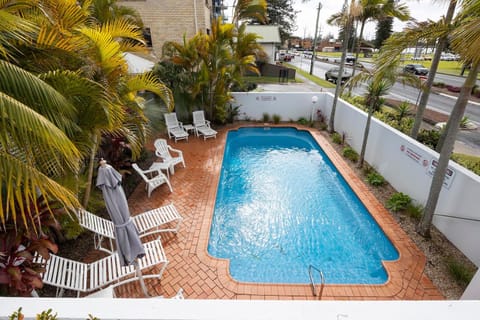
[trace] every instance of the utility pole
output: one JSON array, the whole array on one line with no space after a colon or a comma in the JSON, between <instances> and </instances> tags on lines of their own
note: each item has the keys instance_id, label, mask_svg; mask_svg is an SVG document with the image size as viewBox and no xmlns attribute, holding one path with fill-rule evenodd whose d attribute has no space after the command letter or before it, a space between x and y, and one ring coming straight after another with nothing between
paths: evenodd
<instances>
[{"instance_id":1,"label":"utility pole","mask_svg":"<svg viewBox=\"0 0 480 320\"><path fill-rule=\"evenodd\" d=\"M310 67L310 71L309 74L312 75L313 73L314 66L314 62L316 57L316 53L317 37L319 20L320 12L322 6L321 2L319 2L317 10L317 14L314 39L313 45L313 49Z\"/></svg>"}]
</instances>

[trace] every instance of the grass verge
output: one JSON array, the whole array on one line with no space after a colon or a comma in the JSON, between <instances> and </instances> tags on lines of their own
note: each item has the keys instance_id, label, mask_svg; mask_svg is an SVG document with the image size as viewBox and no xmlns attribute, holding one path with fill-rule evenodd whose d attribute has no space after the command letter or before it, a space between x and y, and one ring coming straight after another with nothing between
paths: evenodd
<instances>
[{"instance_id":1,"label":"grass verge","mask_svg":"<svg viewBox=\"0 0 480 320\"><path fill-rule=\"evenodd\" d=\"M478 175L480 175L480 157L469 155L454 153L451 157L451 159Z\"/></svg>"},{"instance_id":2,"label":"grass verge","mask_svg":"<svg viewBox=\"0 0 480 320\"><path fill-rule=\"evenodd\" d=\"M293 65L287 63L284 65L286 65L290 68L295 69L297 73L311 81L322 87L327 88L335 88L335 86L334 84L330 82L319 78L313 75L311 75L307 72L303 71L303 70L298 68Z\"/></svg>"}]
</instances>

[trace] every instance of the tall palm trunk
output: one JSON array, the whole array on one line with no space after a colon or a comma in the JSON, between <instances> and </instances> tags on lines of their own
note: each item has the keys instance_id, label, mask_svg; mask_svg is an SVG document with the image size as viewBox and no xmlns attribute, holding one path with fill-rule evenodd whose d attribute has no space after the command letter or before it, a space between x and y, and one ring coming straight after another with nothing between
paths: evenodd
<instances>
[{"instance_id":1,"label":"tall palm trunk","mask_svg":"<svg viewBox=\"0 0 480 320\"><path fill-rule=\"evenodd\" d=\"M423 89L419 104L417 108L416 113L414 124L412 128L410 136L415 139L417 138L423 119L423 116L428 102L429 96L439 64L441 53L446 45L448 40L448 34L439 38L435 51L427 80L424 88ZM449 25L451 23L456 6L457 0L451 0L449 5L445 19L445 24Z\"/></svg>"},{"instance_id":2,"label":"tall palm trunk","mask_svg":"<svg viewBox=\"0 0 480 320\"><path fill-rule=\"evenodd\" d=\"M329 132L331 133L335 131L334 126L334 121L336 109L341 89L342 84L341 78L343 75L345 64L346 55L348 47L350 31L354 20L350 16L349 9L345 8L347 16L346 26L344 34L344 41L342 47L342 53L340 65L339 70L339 76L338 76L336 85L335 94L329 121ZM351 2L350 9L354 4L354 0L352 0ZM338 81L338 78L340 78L340 81Z\"/></svg>"},{"instance_id":3,"label":"tall palm trunk","mask_svg":"<svg viewBox=\"0 0 480 320\"><path fill-rule=\"evenodd\" d=\"M430 228L443 184L444 178L459 128L461 120L463 117L472 89L476 82L476 80L479 70L479 64L477 61L472 67L472 69L465 81L464 85L462 86L459 98L458 98L450 116L445 132L446 133L444 142L441 151L437 167L434 174L431 185L429 194L422 218L417 228L418 233L425 237L430 237Z\"/></svg>"},{"instance_id":4,"label":"tall palm trunk","mask_svg":"<svg viewBox=\"0 0 480 320\"><path fill-rule=\"evenodd\" d=\"M360 32L359 36L356 41L355 52L355 60L353 64L352 73L352 77L354 77L356 72L356 67L357 63L359 60L359 55L361 46L361 42L363 37L364 28L365 26L366 20L362 20L362 23L360 28ZM349 86L349 95L350 95L353 88L351 87L353 86Z\"/></svg>"},{"instance_id":5,"label":"tall palm trunk","mask_svg":"<svg viewBox=\"0 0 480 320\"><path fill-rule=\"evenodd\" d=\"M95 161L95 157L98 147L99 134L95 131L92 135L92 142L93 140L91 152L89 160L89 164L87 177L87 181L85 189L85 192L82 204L82 206L86 209L88 204L91 192L93 175L94 165Z\"/></svg>"},{"instance_id":6,"label":"tall palm trunk","mask_svg":"<svg viewBox=\"0 0 480 320\"><path fill-rule=\"evenodd\" d=\"M369 106L367 119L365 127L364 133L361 150L359 159L359 163L358 167L362 169L363 166L366 150L368 139L369 132L371 123L371 120L373 113L375 103L376 102L372 101Z\"/></svg>"}]
</instances>

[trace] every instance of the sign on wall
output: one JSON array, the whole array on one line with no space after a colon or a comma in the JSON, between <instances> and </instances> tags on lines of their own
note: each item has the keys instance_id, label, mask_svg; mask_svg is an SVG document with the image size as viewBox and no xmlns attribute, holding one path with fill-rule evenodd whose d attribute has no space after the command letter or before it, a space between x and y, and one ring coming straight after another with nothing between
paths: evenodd
<instances>
[{"instance_id":1,"label":"sign on wall","mask_svg":"<svg viewBox=\"0 0 480 320\"><path fill-rule=\"evenodd\" d=\"M430 156L423 153L420 149L411 145L403 144L400 147L400 151L406 156L422 167L426 168L426 174L433 178L435 170L438 165L438 161ZM454 179L455 175L455 170L449 166L446 171L444 180L443 185L446 189L450 189Z\"/></svg>"},{"instance_id":2,"label":"sign on wall","mask_svg":"<svg viewBox=\"0 0 480 320\"><path fill-rule=\"evenodd\" d=\"M447 188L445 189L450 189L451 185L453 182L455 175L455 170L449 166L446 171L443 183L443 187ZM434 177L433 176L438 165L438 161L436 159L432 158L430 165L427 171L427 174L432 177Z\"/></svg>"}]
</instances>

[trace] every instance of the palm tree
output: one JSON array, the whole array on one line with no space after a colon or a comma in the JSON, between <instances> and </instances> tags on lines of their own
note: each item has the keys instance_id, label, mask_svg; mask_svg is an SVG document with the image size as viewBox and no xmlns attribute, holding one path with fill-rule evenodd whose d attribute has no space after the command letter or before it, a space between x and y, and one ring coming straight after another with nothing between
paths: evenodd
<instances>
[{"instance_id":1,"label":"palm tree","mask_svg":"<svg viewBox=\"0 0 480 320\"><path fill-rule=\"evenodd\" d=\"M265 0L239 0L234 4L235 8L233 15L232 22L237 28L240 21L252 18L261 23L265 23L266 19L267 1Z\"/></svg>"},{"instance_id":2,"label":"palm tree","mask_svg":"<svg viewBox=\"0 0 480 320\"><path fill-rule=\"evenodd\" d=\"M362 168L363 166L368 138L371 120L374 110L378 110L383 103L382 96L386 95L393 85L394 82L387 78L381 79L374 79L368 84L365 98L365 103L368 107L368 112L367 121L365 126L364 133L360 155L359 160L359 168Z\"/></svg>"},{"instance_id":3,"label":"palm tree","mask_svg":"<svg viewBox=\"0 0 480 320\"><path fill-rule=\"evenodd\" d=\"M423 121L423 116L427 105L430 92L433 85L434 80L439 63L442 51L447 43L451 21L452 21L457 2L457 0L451 0L445 17L442 22L444 23L445 33L438 38L437 44L435 48L435 51L427 80L423 89L419 103L416 109L415 121L411 131L410 136L415 139L417 138L420 127Z\"/></svg>"},{"instance_id":4,"label":"palm tree","mask_svg":"<svg viewBox=\"0 0 480 320\"><path fill-rule=\"evenodd\" d=\"M70 103L51 86L33 74L15 65L16 46L32 42L31 36L35 36L40 28L22 17L27 16L31 10L35 10L34 2L12 3L8 1L0 1L0 79L0 98L1 120L0 156L2 199L0 205L0 220L4 226L8 217L16 221L18 214L22 217L25 226L31 225L36 229L37 222L25 206L31 203L35 203L39 193L49 199L56 199L65 208L70 209L78 206L78 202L73 192L57 181L70 172L78 172L80 153L65 133L75 131L75 126L68 118L74 115L75 111Z\"/></svg>"},{"instance_id":5,"label":"palm tree","mask_svg":"<svg viewBox=\"0 0 480 320\"><path fill-rule=\"evenodd\" d=\"M480 23L480 2L472 0L463 0L462 10L455 20L457 26L451 33L451 44L455 51L459 53L464 61L472 61L472 67L463 85L459 96L452 111L447 124L445 138L432 182L422 218L416 230L423 236L426 237L430 236L430 229L436 207L443 183L445 175L458 131L472 89L475 84L480 67L480 57L478 53L480 49L480 30L477 28Z\"/></svg>"},{"instance_id":6,"label":"palm tree","mask_svg":"<svg viewBox=\"0 0 480 320\"><path fill-rule=\"evenodd\" d=\"M409 10L405 4L401 4L396 1L388 0L359 0L360 11L357 17L360 23L360 31L358 39L356 39L355 54L355 61L358 61L359 57L361 43L363 36L364 28L367 22L371 20L378 20L387 17L394 17L399 19L402 21L406 21L409 17ZM355 76L356 68L356 63L354 63L352 70L352 77ZM350 86L349 93L352 91Z\"/></svg>"}]
</instances>

